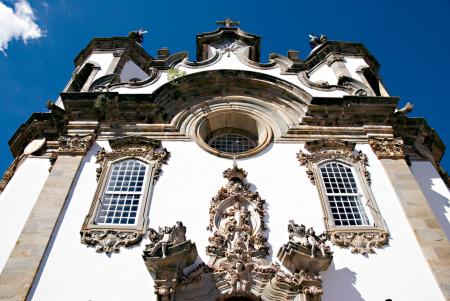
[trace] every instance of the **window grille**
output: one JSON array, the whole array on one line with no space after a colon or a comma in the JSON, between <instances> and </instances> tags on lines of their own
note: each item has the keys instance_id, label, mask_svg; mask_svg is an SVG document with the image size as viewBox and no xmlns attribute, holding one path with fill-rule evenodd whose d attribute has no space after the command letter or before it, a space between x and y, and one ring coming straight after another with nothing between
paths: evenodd
<instances>
[{"instance_id":1,"label":"window grille","mask_svg":"<svg viewBox=\"0 0 450 301\"><path fill-rule=\"evenodd\" d=\"M355 178L351 168L339 162L333 161L320 166L320 172L325 188L326 195L329 203L332 217L336 226L369 226L369 220L361 200L361 196L358 190Z\"/></svg>"},{"instance_id":2,"label":"window grille","mask_svg":"<svg viewBox=\"0 0 450 301\"><path fill-rule=\"evenodd\" d=\"M225 134L219 135L211 139L209 143L210 146L222 152L230 153L235 154L245 152L252 149L256 147L256 142L248 137L240 134L231 133L229 134Z\"/></svg>"},{"instance_id":3,"label":"window grille","mask_svg":"<svg viewBox=\"0 0 450 301\"><path fill-rule=\"evenodd\" d=\"M95 220L95 224L112 224L135 225L137 221L137 216L143 195L143 189L147 172L147 165L137 160L131 159L118 162L112 165L104 191L101 198L100 205Z\"/></svg>"}]
</instances>

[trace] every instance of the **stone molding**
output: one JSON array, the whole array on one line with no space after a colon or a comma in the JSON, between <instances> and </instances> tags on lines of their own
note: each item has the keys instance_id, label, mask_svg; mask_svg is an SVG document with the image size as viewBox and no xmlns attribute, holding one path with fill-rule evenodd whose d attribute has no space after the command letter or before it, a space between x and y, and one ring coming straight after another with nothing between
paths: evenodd
<instances>
[{"instance_id":1,"label":"stone molding","mask_svg":"<svg viewBox=\"0 0 450 301\"><path fill-rule=\"evenodd\" d=\"M317 163L329 159L339 159L354 164L358 164L366 180L370 185L371 181L371 177L370 173L367 169L368 163L368 159L366 155L360 151L359 152L354 150L355 144L350 142L331 139L325 139L321 140L318 140L307 142L304 148L310 152L308 153L301 151L297 154L297 158L300 163L300 165L306 167L306 173L312 184L316 186L316 176L314 170L316 169Z\"/></svg>"},{"instance_id":2,"label":"stone molding","mask_svg":"<svg viewBox=\"0 0 450 301\"><path fill-rule=\"evenodd\" d=\"M95 135L92 134L81 136L78 134L73 135L61 135L58 139L58 154L80 155L78 154L84 155L88 151L95 139Z\"/></svg>"},{"instance_id":3,"label":"stone molding","mask_svg":"<svg viewBox=\"0 0 450 301\"><path fill-rule=\"evenodd\" d=\"M375 253L374 248L381 248L388 244L389 233L370 189L371 179L370 173L367 168L369 166L368 161L368 157L360 151L355 150L355 144L350 142L331 139L324 139L307 142L304 146L307 152L301 151L297 154L297 158L302 166L306 167L306 174L313 184L317 186L323 208L325 225L331 242L336 245L345 248L349 248L351 252L360 254ZM358 178L360 183L363 194L368 204L366 210L369 210L373 219L373 225L369 226L335 226L325 190L319 170L319 164L328 160L335 160L342 161L354 167L356 173L354 176Z\"/></svg>"},{"instance_id":4,"label":"stone molding","mask_svg":"<svg viewBox=\"0 0 450 301\"><path fill-rule=\"evenodd\" d=\"M157 181L162 171L162 164L167 164L171 154L165 149L161 149L161 143L157 140L140 138L136 136L132 136L132 138L125 140L118 138L110 140L111 151L106 151L104 147L96 154L96 163L100 165L97 169L97 182L104 169L107 167L108 163L121 158L132 157L141 158L147 161L154 161L156 170L153 180Z\"/></svg>"},{"instance_id":5,"label":"stone molding","mask_svg":"<svg viewBox=\"0 0 450 301\"><path fill-rule=\"evenodd\" d=\"M96 162L99 166L96 171L97 175L98 185L91 207L80 232L81 236L81 243L94 247L98 253L118 253L121 247L125 247L134 245L140 242L145 233L145 228L148 222L148 214L149 206L147 202L152 192L153 186L162 172L162 164L167 164L170 154L166 149L161 147L161 142L157 140L136 136L122 137L109 140L111 151L106 151L104 147L96 154ZM110 168L113 163L127 158L136 158L143 161L149 165L149 180L143 190L143 194L141 208L136 226L116 225L96 225L94 222L96 213L98 209L104 188L108 178Z\"/></svg>"},{"instance_id":6,"label":"stone molding","mask_svg":"<svg viewBox=\"0 0 450 301\"><path fill-rule=\"evenodd\" d=\"M373 137L369 139L369 144L379 159L405 159L403 144L404 144L402 138L373 138Z\"/></svg>"},{"instance_id":7,"label":"stone molding","mask_svg":"<svg viewBox=\"0 0 450 301\"><path fill-rule=\"evenodd\" d=\"M325 61L328 66L330 67L336 62L341 62L345 63L345 59L343 55L342 54L332 53L327 57Z\"/></svg>"}]
</instances>

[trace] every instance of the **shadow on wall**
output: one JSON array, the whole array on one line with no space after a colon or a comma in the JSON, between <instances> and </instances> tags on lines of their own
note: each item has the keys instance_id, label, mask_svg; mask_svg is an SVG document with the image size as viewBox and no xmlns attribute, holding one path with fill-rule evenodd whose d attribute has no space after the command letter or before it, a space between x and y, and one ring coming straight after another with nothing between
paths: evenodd
<instances>
[{"instance_id":1,"label":"shadow on wall","mask_svg":"<svg viewBox=\"0 0 450 301\"><path fill-rule=\"evenodd\" d=\"M355 286L356 280L356 273L347 268L336 270L334 262L332 262L328 270L322 275L324 294L322 300L325 301L334 301L338 300L355 301L365 301L362 297L358 291Z\"/></svg>"},{"instance_id":2,"label":"shadow on wall","mask_svg":"<svg viewBox=\"0 0 450 301\"><path fill-rule=\"evenodd\" d=\"M446 215L450 210L450 200L445 196L441 194L433 188L437 186L436 182L440 180L440 178L435 178L431 177L426 179L428 183L423 183L426 185L420 185L422 190L423 191L434 214L435 214L442 229L446 235L448 240L450 241L450 224L447 219Z\"/></svg>"}]
</instances>

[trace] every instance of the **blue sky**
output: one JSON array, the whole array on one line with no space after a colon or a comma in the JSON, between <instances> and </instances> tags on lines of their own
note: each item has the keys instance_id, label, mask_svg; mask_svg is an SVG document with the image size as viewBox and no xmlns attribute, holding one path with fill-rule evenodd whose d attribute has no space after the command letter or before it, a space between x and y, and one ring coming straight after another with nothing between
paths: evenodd
<instances>
[{"instance_id":1,"label":"blue sky","mask_svg":"<svg viewBox=\"0 0 450 301\"><path fill-rule=\"evenodd\" d=\"M73 59L87 44L92 37L126 36L129 31L142 28L148 30L143 46L152 56L158 48L169 47L172 53L184 50L189 51L191 60L195 59L195 35L200 32L211 31L216 28L215 21L229 17L241 22L241 29L262 36L262 60L266 61L270 52L286 54L288 49L301 50L300 57L305 58L309 52L308 33L326 34L330 40L362 42L380 62L384 83L391 95L401 97L400 107L410 101L416 106L410 116L425 117L446 144L450 145L450 134L448 122L450 107L450 92L447 75L450 65L448 54L450 46L450 1L441 0L427 1L360 1L237 1L233 0L219 1L73 1L66 0L52 1L10 1L0 0L0 48L5 54L0 54L0 118L1 122L0 139L0 174L4 171L12 160L7 142L21 123L25 122L33 112L46 111L45 105L48 99L55 100L69 79L74 68ZM445 169L450 171L450 155L446 155L442 162Z\"/></svg>"}]
</instances>

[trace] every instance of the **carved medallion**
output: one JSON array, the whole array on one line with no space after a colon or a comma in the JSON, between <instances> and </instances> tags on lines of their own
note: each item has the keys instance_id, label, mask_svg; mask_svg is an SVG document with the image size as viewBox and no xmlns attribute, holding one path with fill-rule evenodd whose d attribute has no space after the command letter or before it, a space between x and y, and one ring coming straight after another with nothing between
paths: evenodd
<instances>
[{"instance_id":1,"label":"carved medallion","mask_svg":"<svg viewBox=\"0 0 450 301\"><path fill-rule=\"evenodd\" d=\"M210 245L206 248L209 255L226 256L237 253L242 254L249 254L252 256L264 256L268 254L268 248L266 245L266 239L263 234L265 229L265 223L264 219L265 211L264 205L265 201L261 199L258 193L249 190L249 185L245 183L247 173L235 163L233 167L224 171L223 176L229 180L225 187L221 188L216 196L211 200L210 215L210 221L207 229L213 232L213 236L209 238Z\"/></svg>"}]
</instances>

